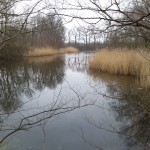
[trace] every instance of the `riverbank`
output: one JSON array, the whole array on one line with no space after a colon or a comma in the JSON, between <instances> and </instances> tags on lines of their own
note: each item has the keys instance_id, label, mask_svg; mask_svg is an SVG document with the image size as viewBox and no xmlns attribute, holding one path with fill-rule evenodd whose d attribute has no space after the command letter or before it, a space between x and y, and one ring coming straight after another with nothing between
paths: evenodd
<instances>
[{"instance_id":1,"label":"riverbank","mask_svg":"<svg viewBox=\"0 0 150 150\"><path fill-rule=\"evenodd\" d=\"M73 47L68 47L59 49L59 50L47 47L45 48L36 48L28 51L24 56L28 57L32 57L47 56L59 54L74 53L80 52L78 51L79 50Z\"/></svg>"},{"instance_id":2,"label":"riverbank","mask_svg":"<svg viewBox=\"0 0 150 150\"><path fill-rule=\"evenodd\" d=\"M90 65L90 69L92 69L96 70L113 74L129 75L134 76L140 78L146 78L150 76L150 52L149 52L142 50L138 50L120 49L115 49L111 50L105 49L99 50L101 51L96 52L93 58L90 62L89 67Z\"/></svg>"}]
</instances>

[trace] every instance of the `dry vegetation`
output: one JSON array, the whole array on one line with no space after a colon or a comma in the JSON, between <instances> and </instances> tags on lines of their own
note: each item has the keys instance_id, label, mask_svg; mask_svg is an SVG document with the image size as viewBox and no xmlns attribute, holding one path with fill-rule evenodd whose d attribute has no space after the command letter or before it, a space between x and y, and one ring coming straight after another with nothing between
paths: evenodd
<instances>
[{"instance_id":1,"label":"dry vegetation","mask_svg":"<svg viewBox=\"0 0 150 150\"><path fill-rule=\"evenodd\" d=\"M24 55L30 57L46 56L54 55L58 54L73 53L77 53L78 51L79 50L73 47L70 47L62 48L58 50L48 47L44 48L36 48L32 50L29 50L27 54Z\"/></svg>"},{"instance_id":2,"label":"dry vegetation","mask_svg":"<svg viewBox=\"0 0 150 150\"><path fill-rule=\"evenodd\" d=\"M136 51L138 50L119 49L110 50L106 49L103 49L95 54L94 58L90 61L90 68L92 69L110 73L113 74L131 75L134 76L141 78L146 78L150 76L150 59L149 61L150 56L150 52L147 52L143 50Z\"/></svg>"}]
</instances>

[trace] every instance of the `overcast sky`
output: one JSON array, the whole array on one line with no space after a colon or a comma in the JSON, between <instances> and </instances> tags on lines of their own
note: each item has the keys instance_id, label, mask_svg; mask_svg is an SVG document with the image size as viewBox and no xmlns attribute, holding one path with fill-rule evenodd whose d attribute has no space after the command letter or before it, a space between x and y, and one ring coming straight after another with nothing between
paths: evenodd
<instances>
[{"instance_id":1,"label":"overcast sky","mask_svg":"<svg viewBox=\"0 0 150 150\"><path fill-rule=\"evenodd\" d=\"M46 7L44 6L48 6L48 8L52 7L61 8L67 8L67 10L62 10L57 13L68 15L75 16L93 17L95 14L94 12L87 10L82 11L80 10L75 10L79 8L75 7L79 5L79 2L81 5L92 6L89 0L42 0L44 1L40 1L40 2L37 6L35 10L35 11L40 10L40 9ZM74 27L81 26L86 26L86 23L85 23L79 19L72 19L71 17L63 16L64 20L63 19L64 24L67 29L70 29ZM26 10L26 9L35 5L38 1L39 0L27 0L25 1L17 4L15 11L17 11L17 13L21 13L21 12ZM100 5L105 6L106 6L109 0L98 0ZM45 9L42 11L47 12L51 9ZM74 9L71 9L72 8Z\"/></svg>"},{"instance_id":2,"label":"overcast sky","mask_svg":"<svg viewBox=\"0 0 150 150\"><path fill-rule=\"evenodd\" d=\"M55 10L51 8L56 8L58 14L65 14L61 16L63 19L64 26L65 26L67 30L72 30L70 29L76 28L80 26L84 26L85 27L89 26L89 24L80 19L73 19L72 21L72 17L67 17L67 15L73 16L84 17L96 17L101 14L96 13L98 12L97 11L95 12L89 9L87 10L81 10L79 6L81 5L87 7L91 7L97 9L90 1L91 0L41 0L39 4L37 5L35 10L34 11L40 10L41 8L45 8L45 9L42 10L42 12L46 13L50 11L54 11ZM19 12L25 11L26 9L30 7L32 8L38 1L39 0L27 0L23 2L18 4L16 8L16 11ZM111 0L93 0L99 6L104 7L104 8L110 5L110 1L113 1ZM104 21L102 21L97 25L99 25L99 29L104 27ZM85 20L88 21L91 23L97 22L99 19L97 20ZM115 9L115 6L110 7L114 9ZM126 2L130 0L125 0ZM121 0L117 0L119 1ZM46 8L44 7L48 7ZM63 7L63 11L62 9Z\"/></svg>"}]
</instances>

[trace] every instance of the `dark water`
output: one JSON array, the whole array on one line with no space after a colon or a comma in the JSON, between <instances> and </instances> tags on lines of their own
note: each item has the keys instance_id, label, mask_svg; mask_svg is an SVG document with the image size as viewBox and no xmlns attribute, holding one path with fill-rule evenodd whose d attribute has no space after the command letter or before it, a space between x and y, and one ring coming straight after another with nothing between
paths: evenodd
<instances>
[{"instance_id":1,"label":"dark water","mask_svg":"<svg viewBox=\"0 0 150 150\"><path fill-rule=\"evenodd\" d=\"M88 62L91 58L93 54L87 54L81 53L79 54L75 54L56 57L33 58L19 62L0 62L0 140L1 138L0 150L102 150L141 150L148 149L150 145L150 90L148 82L141 82L131 77L108 75L108 74L96 72L88 69Z\"/></svg>"}]
</instances>

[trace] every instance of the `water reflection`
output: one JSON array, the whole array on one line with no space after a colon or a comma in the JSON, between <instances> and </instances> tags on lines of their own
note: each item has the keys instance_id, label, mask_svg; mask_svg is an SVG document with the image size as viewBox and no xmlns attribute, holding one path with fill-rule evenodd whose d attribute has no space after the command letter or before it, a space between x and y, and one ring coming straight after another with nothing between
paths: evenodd
<instances>
[{"instance_id":1,"label":"water reflection","mask_svg":"<svg viewBox=\"0 0 150 150\"><path fill-rule=\"evenodd\" d=\"M88 62L91 55L85 54L67 55L64 57L54 57L34 58L19 62L15 62L9 63L5 62L0 64L0 88L2 92L0 94L0 107L0 139L4 145L0 145L0 149L5 148L5 144L8 144L7 150L25 150L29 149L34 150L48 149L58 150L62 149L67 150L93 150L98 149L109 150L143 150L144 148L138 143L142 143L145 145L149 145L149 127L150 123L149 114L149 109L150 105L149 101L149 85L145 86L133 78L122 76L115 76L94 72L88 69ZM97 127L102 130L97 130ZM5 139L6 136L10 137ZM10 135L13 135L11 139Z\"/></svg>"},{"instance_id":2,"label":"water reflection","mask_svg":"<svg viewBox=\"0 0 150 150\"><path fill-rule=\"evenodd\" d=\"M122 135L126 135L125 138L126 142L131 146L137 143L141 143L149 147L150 143L150 95L149 90L150 92L150 87L148 84L144 84L137 80L132 78L132 77L121 76L109 75L104 73L96 72L92 70L89 71L90 74L96 82L97 85L93 86L97 92L98 94L114 99L116 99L116 101L111 101L109 104L112 109L116 112L116 120L122 123L122 125L119 130L117 128L115 132L119 132L121 136ZM99 83L103 83L105 84L107 88L106 88L105 92L101 90L100 86L99 88Z\"/></svg>"},{"instance_id":3,"label":"water reflection","mask_svg":"<svg viewBox=\"0 0 150 150\"><path fill-rule=\"evenodd\" d=\"M36 89L37 90L41 91L46 87L52 89L56 88L58 84L62 83L64 76L64 70L65 66L64 59L61 57L47 57L43 59L39 58L30 58L29 60L21 62L1 62L0 65L0 102L1 110L2 110L6 113L10 113L17 109L21 104L22 102L22 97L25 96L29 98L32 97Z\"/></svg>"},{"instance_id":4,"label":"water reflection","mask_svg":"<svg viewBox=\"0 0 150 150\"><path fill-rule=\"evenodd\" d=\"M54 56L50 56L52 57L39 58L35 58L29 59L30 73L30 81L34 86L34 88L38 90L42 90L46 87L52 89L56 88L57 85L62 83L64 77L64 73L65 65L64 58L62 57Z\"/></svg>"},{"instance_id":5,"label":"water reflection","mask_svg":"<svg viewBox=\"0 0 150 150\"><path fill-rule=\"evenodd\" d=\"M29 81L29 76L27 73L26 68L25 66L19 67L21 66L17 64L19 63L10 63L4 62L0 64L0 98L0 102L1 110L4 110L4 112L8 113L12 111L13 111L18 108L18 107L21 103L21 94L24 93L28 96L32 94L32 90L30 89L28 79Z\"/></svg>"},{"instance_id":6,"label":"water reflection","mask_svg":"<svg viewBox=\"0 0 150 150\"><path fill-rule=\"evenodd\" d=\"M86 72L88 68L88 64L89 60L92 55L93 54L84 53L80 53L82 54L75 54L66 56L66 65L68 69L70 69L75 72Z\"/></svg>"},{"instance_id":7,"label":"water reflection","mask_svg":"<svg viewBox=\"0 0 150 150\"><path fill-rule=\"evenodd\" d=\"M93 105L93 103L89 101L89 102L79 95L71 86L68 81L64 82L65 70L66 69L65 65L64 56L59 57L53 56L55 57L34 58L26 60L22 62L17 62L7 63L5 62L0 64L1 83L1 87L2 91L1 96L0 131L0 149L7 147L6 149L10 150L29 149L30 146L33 150L37 149L41 147L43 143L43 134L44 136L44 143L45 141L46 133L45 128L46 124L54 117L58 115L73 111L74 110L85 107L89 105ZM21 141L20 139L26 135L24 131L29 131L30 128L30 132L28 132L28 137ZM9 136L15 135L13 139L17 139L19 142L15 145L15 140L11 140ZM36 133L40 133L38 137L37 134L33 136L33 132L32 131L36 130ZM11 110L7 105L11 100ZM50 146L54 146L52 142L49 146L49 142L46 142L49 148ZM33 141L40 140L32 145ZM59 136L59 132L56 136L57 139ZM24 146L23 148L21 145L22 141ZM40 132L42 128L42 133ZM50 138L52 138L50 133ZM57 127L59 124L56 124ZM55 146L58 147L58 145Z\"/></svg>"}]
</instances>

